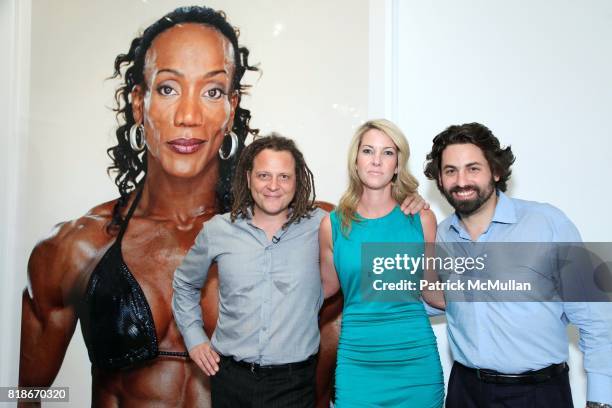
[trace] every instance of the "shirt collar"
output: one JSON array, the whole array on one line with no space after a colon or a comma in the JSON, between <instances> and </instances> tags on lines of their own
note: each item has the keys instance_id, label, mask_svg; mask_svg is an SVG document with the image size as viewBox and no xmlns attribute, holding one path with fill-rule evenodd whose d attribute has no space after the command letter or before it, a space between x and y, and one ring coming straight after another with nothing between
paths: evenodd
<instances>
[{"instance_id":1,"label":"shirt collar","mask_svg":"<svg viewBox=\"0 0 612 408\"><path fill-rule=\"evenodd\" d=\"M516 209L514 204L511 199L500 190L496 190L496 192L498 199L493 217L491 223L513 224L517 222ZM449 229L454 229L457 233L461 233L463 230L458 214L455 212L452 216Z\"/></svg>"},{"instance_id":2,"label":"shirt collar","mask_svg":"<svg viewBox=\"0 0 612 408\"><path fill-rule=\"evenodd\" d=\"M497 190L498 200L492 222L508 224L513 224L517 222L516 208L512 200L501 191Z\"/></svg>"},{"instance_id":3,"label":"shirt collar","mask_svg":"<svg viewBox=\"0 0 612 408\"><path fill-rule=\"evenodd\" d=\"M247 209L247 213L245 218L242 215L237 218L241 220L241 221L253 227L257 228L259 228L254 225L253 220L253 208L249 206ZM288 221L291 217L293 212L293 208L289 208L287 219ZM297 220L286 227L288 228L283 228L283 230L287 230L292 224L299 223L300 219Z\"/></svg>"}]
</instances>

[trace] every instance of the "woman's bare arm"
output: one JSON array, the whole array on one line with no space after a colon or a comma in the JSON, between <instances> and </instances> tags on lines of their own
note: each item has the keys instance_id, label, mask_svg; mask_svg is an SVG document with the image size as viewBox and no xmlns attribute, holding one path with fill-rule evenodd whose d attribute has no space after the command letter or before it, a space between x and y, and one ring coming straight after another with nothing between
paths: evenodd
<instances>
[{"instance_id":1,"label":"woman's bare arm","mask_svg":"<svg viewBox=\"0 0 612 408\"><path fill-rule=\"evenodd\" d=\"M333 249L332 234L330 216L328 214L322 219L319 231L320 257L321 266L320 267L321 279L325 298L329 298L339 291L340 286L333 260Z\"/></svg>"},{"instance_id":2,"label":"woman's bare arm","mask_svg":"<svg viewBox=\"0 0 612 408\"><path fill-rule=\"evenodd\" d=\"M86 272L98 257L100 246L104 246L110 239L104 232L103 223L99 218L87 216L75 221L60 224L49 237L38 243L31 254L28 265L28 287L24 290L22 298L21 348L20 353L19 386L47 387L52 384L60 368L77 323L76 300L84 288Z\"/></svg>"}]
</instances>

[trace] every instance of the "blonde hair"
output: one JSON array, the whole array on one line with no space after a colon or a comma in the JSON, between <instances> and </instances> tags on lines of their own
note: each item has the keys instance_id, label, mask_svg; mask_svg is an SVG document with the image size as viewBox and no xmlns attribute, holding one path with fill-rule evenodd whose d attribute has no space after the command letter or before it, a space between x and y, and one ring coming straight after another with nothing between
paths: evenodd
<instances>
[{"instance_id":1,"label":"blonde hair","mask_svg":"<svg viewBox=\"0 0 612 408\"><path fill-rule=\"evenodd\" d=\"M418 182L408 169L407 165L410 154L410 150L408 142L401 130L391 121L384 119L374 119L366 122L358 128L353 137L349 147L348 162L349 186L342 196L336 211L340 218L342 234L346 236L350 233L352 222L359 222L357 215L357 209L363 190L363 185L358 175L356 162L363 135L368 131L374 129L381 131L393 141L397 149L398 171L392 182L392 198L399 203L403 202L407 196L414 194L418 187Z\"/></svg>"}]
</instances>

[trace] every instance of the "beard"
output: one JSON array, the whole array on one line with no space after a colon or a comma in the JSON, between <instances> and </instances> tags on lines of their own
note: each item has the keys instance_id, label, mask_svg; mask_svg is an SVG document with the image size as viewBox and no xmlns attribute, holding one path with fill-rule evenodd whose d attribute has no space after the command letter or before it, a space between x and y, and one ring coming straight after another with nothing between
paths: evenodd
<instances>
[{"instance_id":1,"label":"beard","mask_svg":"<svg viewBox=\"0 0 612 408\"><path fill-rule=\"evenodd\" d=\"M442 189L443 194L449 203L460 216L470 216L486 203L495 191L495 181L493 177L491 177L490 181L483 191L477 185L471 185L462 187L456 186L450 189L451 190ZM475 191L476 197L469 200L462 200L454 198L453 194L461 191Z\"/></svg>"}]
</instances>

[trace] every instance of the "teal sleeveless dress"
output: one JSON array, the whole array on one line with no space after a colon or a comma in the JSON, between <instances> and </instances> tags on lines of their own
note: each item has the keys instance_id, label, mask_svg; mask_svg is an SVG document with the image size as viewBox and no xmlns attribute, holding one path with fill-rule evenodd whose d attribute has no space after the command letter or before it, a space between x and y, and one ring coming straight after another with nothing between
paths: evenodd
<instances>
[{"instance_id":1,"label":"teal sleeveless dress","mask_svg":"<svg viewBox=\"0 0 612 408\"><path fill-rule=\"evenodd\" d=\"M342 323L337 355L335 408L372 407L438 408L443 406L444 386L442 370L435 336L422 303L414 301L364 301L361 295L361 259L362 243L389 243L424 242L420 215L405 216L397 205L389 214L377 219L363 219L353 223L348 238L342 234L339 216L334 210L331 215L334 262L344 297Z\"/></svg>"}]
</instances>

